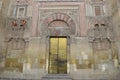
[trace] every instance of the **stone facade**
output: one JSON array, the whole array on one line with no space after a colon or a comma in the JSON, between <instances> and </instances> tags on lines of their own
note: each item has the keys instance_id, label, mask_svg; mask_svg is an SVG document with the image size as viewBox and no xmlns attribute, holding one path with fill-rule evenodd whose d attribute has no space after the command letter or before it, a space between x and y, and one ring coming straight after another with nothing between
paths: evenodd
<instances>
[{"instance_id":1,"label":"stone facade","mask_svg":"<svg viewBox=\"0 0 120 80\"><path fill-rule=\"evenodd\" d=\"M30 79L41 79L48 78L50 73L49 72L50 60L51 50L51 41L50 43L51 38L60 39L58 38L63 38L67 40L66 45L66 52L67 57L66 58L67 63L66 72L73 80L88 79L116 79L116 75L118 74L120 57L119 46L119 30L117 25L119 25L119 3L116 6L114 0L111 1L107 0L53 0L10 0L12 1L6 0L6 2L3 1L3 5L1 9L0 17L4 19L0 22L1 33L0 40L1 62L1 68L4 68L4 70L1 70L1 78L9 79L12 78L25 79L23 78ZM115 6L115 8L111 10L111 6ZM59 75L56 74L52 76L60 76ZM5 7L8 5L9 3L9 7ZM59 43L60 46L63 43ZM60 75L61 77L65 75ZM5 13L4 15L3 17L3 13ZM57 62L58 64L61 62ZM114 75L111 77L109 76ZM62 79L65 80L67 79Z\"/></svg>"}]
</instances>

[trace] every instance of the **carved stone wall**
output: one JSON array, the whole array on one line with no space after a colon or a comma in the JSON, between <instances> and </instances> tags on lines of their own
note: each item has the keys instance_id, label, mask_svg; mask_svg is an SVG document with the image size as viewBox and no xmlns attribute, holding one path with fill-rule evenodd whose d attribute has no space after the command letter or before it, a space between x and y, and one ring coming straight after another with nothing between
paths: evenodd
<instances>
[{"instance_id":1,"label":"carved stone wall","mask_svg":"<svg viewBox=\"0 0 120 80\"><path fill-rule=\"evenodd\" d=\"M26 36L25 32L29 30L30 18L24 18L26 17L22 18L18 18L14 17L15 18L9 18L7 19L6 30L7 33L6 34L5 40L6 46L6 53L5 58L6 56L5 65L6 69L10 70L14 70L18 69L20 71L24 70L23 69L23 64L25 60L25 50L27 49L28 41L28 37L24 37Z\"/></svg>"},{"instance_id":2,"label":"carved stone wall","mask_svg":"<svg viewBox=\"0 0 120 80\"><path fill-rule=\"evenodd\" d=\"M110 66L110 67L113 66L114 59L118 60L118 54L116 46L114 42L115 41L112 23L111 21L111 17L101 16L91 16L90 18L90 15L86 17L85 9L85 5L86 5L84 0L70 0L73 1L67 0L49 0L49 2L40 0L15 0L15 3L13 3L16 9L22 7L24 9L28 9L24 12L26 12L24 16L16 16L17 13L15 13L14 17L10 17L7 19L6 26L6 36L5 40L6 46L5 53L5 69L11 70L14 71L23 71L23 74L28 75L33 75L41 77L43 77L43 75L48 73L48 69L50 42L50 36L66 36L68 41L67 46L67 54L68 60L67 64L68 66L67 68L69 73L74 77L79 80L81 76L80 77L81 70L91 70L95 68L103 68L104 64L106 68ZM32 22L30 17L25 17L29 15L31 15L32 19ZM86 0L88 4L90 0ZM23 15L21 11L19 15ZM87 18L87 23L86 21Z\"/></svg>"},{"instance_id":3,"label":"carved stone wall","mask_svg":"<svg viewBox=\"0 0 120 80\"><path fill-rule=\"evenodd\" d=\"M87 28L85 24L85 19L86 21L85 17L84 2L80 1L82 2L67 2L61 1L59 5L58 3L53 1L53 2L50 3L50 4L46 2L42 2L36 1L35 3L34 1L34 5L33 3L35 9L32 11L37 12L33 14L33 27L34 25L32 32L33 35L35 36L39 36L43 34L46 34L47 32L46 28L48 27L47 25L50 21L58 19L62 20L69 24L70 24L70 28L74 30L71 30L72 34L72 36L74 32L74 35L81 36L86 36L86 28ZM70 21L72 22L69 22Z\"/></svg>"},{"instance_id":4,"label":"carved stone wall","mask_svg":"<svg viewBox=\"0 0 120 80\"><path fill-rule=\"evenodd\" d=\"M111 67L108 68L108 66L104 67L110 69L111 69L112 66L114 61L114 59L118 59L118 53L119 52L115 52L118 50L114 49L115 44L114 46L113 46L115 39L114 35L115 35L113 30L111 22L111 18L107 17L109 18L95 17L91 17L89 21L90 21L89 24L91 28L89 29L88 34L89 42L92 44L94 57L94 64L95 68L98 68L99 69L101 65L107 65L105 64L111 65ZM116 55L117 57L115 57Z\"/></svg>"}]
</instances>

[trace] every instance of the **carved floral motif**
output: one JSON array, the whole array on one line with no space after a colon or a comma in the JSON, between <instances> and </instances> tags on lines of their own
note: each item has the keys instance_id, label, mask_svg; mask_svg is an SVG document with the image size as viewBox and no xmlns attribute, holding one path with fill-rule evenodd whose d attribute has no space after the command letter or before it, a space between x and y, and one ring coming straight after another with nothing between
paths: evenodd
<instances>
[{"instance_id":1,"label":"carved floral motif","mask_svg":"<svg viewBox=\"0 0 120 80\"><path fill-rule=\"evenodd\" d=\"M26 27L24 26L28 23L27 22L26 20L21 20L20 23L20 27Z\"/></svg>"},{"instance_id":2,"label":"carved floral motif","mask_svg":"<svg viewBox=\"0 0 120 80\"><path fill-rule=\"evenodd\" d=\"M7 34L11 35L8 37L13 37L17 38L18 37L19 38L20 36L20 38L24 36L24 33L28 25L28 18L9 18L7 24L7 30L9 33Z\"/></svg>"},{"instance_id":3,"label":"carved floral motif","mask_svg":"<svg viewBox=\"0 0 120 80\"><path fill-rule=\"evenodd\" d=\"M13 27L17 27L18 25L17 21L16 20L12 20L14 21L11 21L11 26Z\"/></svg>"}]
</instances>

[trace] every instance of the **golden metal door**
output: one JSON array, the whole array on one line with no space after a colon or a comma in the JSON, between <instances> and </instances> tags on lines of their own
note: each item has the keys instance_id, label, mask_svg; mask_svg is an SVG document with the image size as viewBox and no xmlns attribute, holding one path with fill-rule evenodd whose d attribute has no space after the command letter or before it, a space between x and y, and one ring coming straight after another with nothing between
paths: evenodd
<instances>
[{"instance_id":1,"label":"golden metal door","mask_svg":"<svg viewBox=\"0 0 120 80\"><path fill-rule=\"evenodd\" d=\"M49 63L48 72L51 74L66 74L67 72L67 38L65 37L51 37L50 40L50 46L49 50L50 48L49 53Z\"/></svg>"}]
</instances>

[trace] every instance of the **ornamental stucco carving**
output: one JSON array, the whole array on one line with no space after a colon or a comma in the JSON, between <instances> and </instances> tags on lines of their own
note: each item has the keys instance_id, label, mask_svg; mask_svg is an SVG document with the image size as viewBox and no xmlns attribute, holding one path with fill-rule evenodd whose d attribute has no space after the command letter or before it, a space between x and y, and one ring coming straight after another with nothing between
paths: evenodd
<instances>
[{"instance_id":1,"label":"ornamental stucco carving","mask_svg":"<svg viewBox=\"0 0 120 80\"><path fill-rule=\"evenodd\" d=\"M17 18L13 17L15 18L8 18L6 25L6 33L7 31L6 37L12 38L10 37L15 38L20 38L24 37L25 34L23 34L27 31L25 30L29 30L29 27L28 27L30 24L30 18Z\"/></svg>"},{"instance_id":2,"label":"ornamental stucco carving","mask_svg":"<svg viewBox=\"0 0 120 80\"><path fill-rule=\"evenodd\" d=\"M75 35L76 31L76 25L73 19L68 15L64 13L52 13L54 14L50 14L45 18L44 18L43 22L41 24L41 31L43 35L45 34L46 35L48 34L51 35L49 34L56 35L56 32L58 34L59 32L59 35ZM60 22L58 24L62 22L63 22L63 24L62 25L58 27L58 25L55 26L57 27L50 27L53 21L54 22L55 21L57 22L58 21ZM68 26L66 28L64 25L64 23ZM50 33L51 32L53 33Z\"/></svg>"},{"instance_id":3,"label":"ornamental stucco carving","mask_svg":"<svg viewBox=\"0 0 120 80\"><path fill-rule=\"evenodd\" d=\"M28 41L28 37L25 37L25 33L29 30L30 26L29 28L30 22L31 19L27 17L21 18L14 17L10 17L7 19L6 26L6 36L5 40L6 44L6 49L7 51L6 56L12 58L21 57L19 56L23 54L26 52L24 52Z\"/></svg>"},{"instance_id":4,"label":"ornamental stucco carving","mask_svg":"<svg viewBox=\"0 0 120 80\"><path fill-rule=\"evenodd\" d=\"M88 20L90 28L88 31L88 37L90 42L97 38L102 38L100 39L107 38L111 41L114 41L114 37L112 36L114 36L114 32L113 31L110 17L88 17Z\"/></svg>"}]
</instances>

